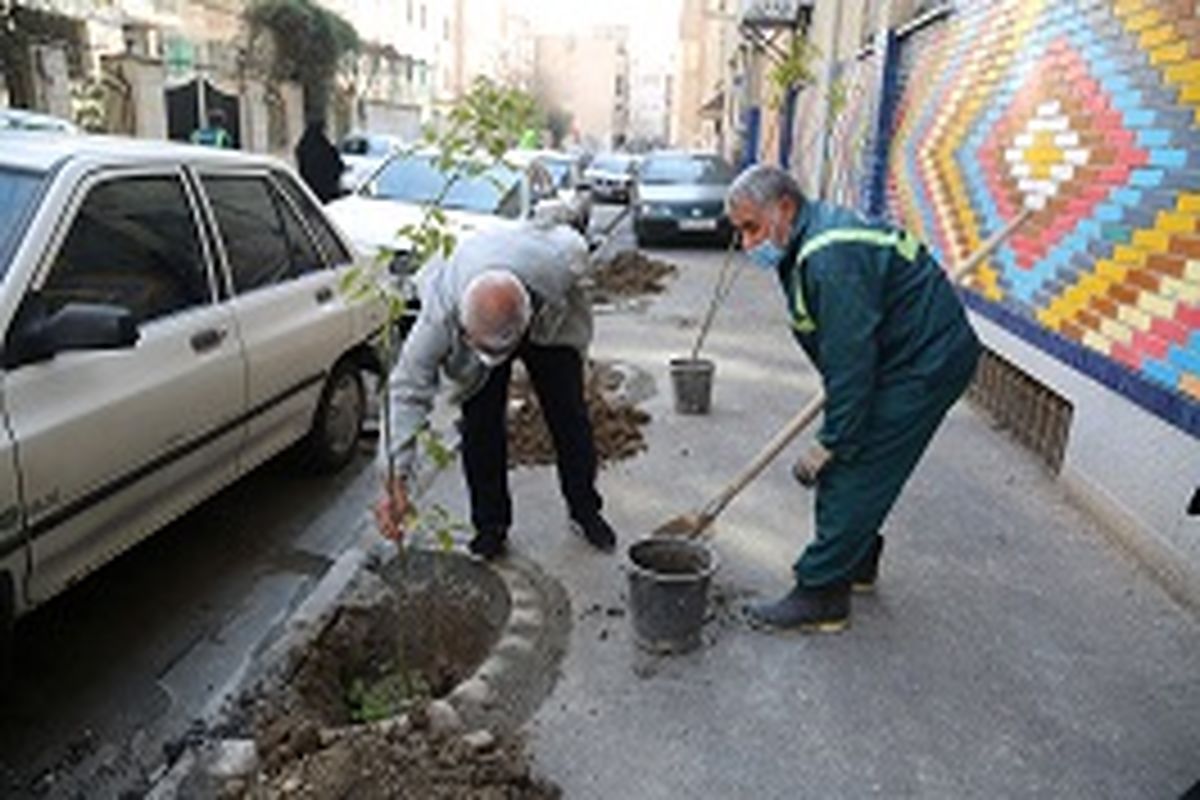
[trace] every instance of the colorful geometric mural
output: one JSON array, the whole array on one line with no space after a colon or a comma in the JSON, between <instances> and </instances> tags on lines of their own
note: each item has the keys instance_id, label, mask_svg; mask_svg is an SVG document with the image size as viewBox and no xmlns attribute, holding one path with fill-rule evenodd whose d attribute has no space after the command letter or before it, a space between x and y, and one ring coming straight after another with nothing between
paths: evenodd
<instances>
[{"instance_id":1,"label":"colorful geometric mural","mask_svg":"<svg viewBox=\"0 0 1200 800\"><path fill-rule=\"evenodd\" d=\"M797 96L791 140L790 169L805 191L839 204L855 207L864 206L872 167L880 88L882 54L868 50L858 57L836 66L834 76L837 100L828 119L822 119L823 93L817 84L807 85ZM822 149L824 145L826 162L823 176L821 172ZM822 125L829 126L829 136L825 137ZM770 149L764 149L765 160L769 160Z\"/></svg>"},{"instance_id":2,"label":"colorful geometric mural","mask_svg":"<svg viewBox=\"0 0 1200 800\"><path fill-rule=\"evenodd\" d=\"M881 81L881 55L872 50L860 57L839 65L835 72L835 94L841 98L832 121L829 147L825 197L835 203L856 207L866 205L871 161L872 157Z\"/></svg>"},{"instance_id":3,"label":"colorful geometric mural","mask_svg":"<svg viewBox=\"0 0 1200 800\"><path fill-rule=\"evenodd\" d=\"M1038 208L1031 220L977 272L969 302L980 312L1182 428L1200 437L1200 4L1186 0L962 0L951 16L901 41L898 55L902 80L889 164L889 214L920 235L946 264L960 261L1027 205Z\"/></svg>"},{"instance_id":4,"label":"colorful geometric mural","mask_svg":"<svg viewBox=\"0 0 1200 800\"><path fill-rule=\"evenodd\" d=\"M821 150L823 138L820 108L822 104L823 94L816 85L809 85L800 91L796 99L792 135L791 171L805 191L813 196L822 195L821 188L817 185L820 178Z\"/></svg>"}]
</instances>

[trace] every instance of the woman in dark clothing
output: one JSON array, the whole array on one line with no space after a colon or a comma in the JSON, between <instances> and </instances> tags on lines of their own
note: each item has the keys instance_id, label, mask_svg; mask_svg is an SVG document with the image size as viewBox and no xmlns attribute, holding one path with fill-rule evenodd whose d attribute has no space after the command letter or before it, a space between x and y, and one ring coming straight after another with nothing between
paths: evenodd
<instances>
[{"instance_id":1,"label":"woman in dark clothing","mask_svg":"<svg viewBox=\"0 0 1200 800\"><path fill-rule=\"evenodd\" d=\"M344 162L336 149L326 136L324 120L314 120L309 122L295 149L295 155L300 174L323 204L332 200L340 194L340 178L345 168Z\"/></svg>"}]
</instances>

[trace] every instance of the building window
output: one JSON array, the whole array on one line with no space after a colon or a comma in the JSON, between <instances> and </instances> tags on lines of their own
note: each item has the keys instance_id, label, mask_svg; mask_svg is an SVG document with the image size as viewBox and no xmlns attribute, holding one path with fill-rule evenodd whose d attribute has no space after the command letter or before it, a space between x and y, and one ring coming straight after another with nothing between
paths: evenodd
<instances>
[{"instance_id":1,"label":"building window","mask_svg":"<svg viewBox=\"0 0 1200 800\"><path fill-rule=\"evenodd\" d=\"M420 7L420 26L421 30L427 30L427 7L423 2Z\"/></svg>"},{"instance_id":2,"label":"building window","mask_svg":"<svg viewBox=\"0 0 1200 800\"><path fill-rule=\"evenodd\" d=\"M414 9L413 0L407 0L406 5L406 18L408 23L411 24L414 18Z\"/></svg>"}]
</instances>

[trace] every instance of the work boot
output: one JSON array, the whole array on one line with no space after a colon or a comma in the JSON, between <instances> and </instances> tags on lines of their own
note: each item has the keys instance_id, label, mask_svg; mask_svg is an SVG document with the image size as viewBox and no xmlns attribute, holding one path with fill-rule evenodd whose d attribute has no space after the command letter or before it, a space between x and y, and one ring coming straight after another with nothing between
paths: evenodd
<instances>
[{"instance_id":1,"label":"work boot","mask_svg":"<svg viewBox=\"0 0 1200 800\"><path fill-rule=\"evenodd\" d=\"M572 529L586 540L590 545L603 552L612 552L616 545L616 535L613 529L598 512L583 518L572 518L571 523Z\"/></svg>"},{"instance_id":2,"label":"work boot","mask_svg":"<svg viewBox=\"0 0 1200 800\"><path fill-rule=\"evenodd\" d=\"M851 584L854 591L865 593L874 591L878 576L879 564L884 542L884 537L876 535L867 554L863 558L855 567L851 575Z\"/></svg>"},{"instance_id":3,"label":"work boot","mask_svg":"<svg viewBox=\"0 0 1200 800\"><path fill-rule=\"evenodd\" d=\"M749 604L744 608L752 627L769 628L824 633L838 632L848 627L850 610L850 587L848 582L839 582L828 586L817 588L794 587L786 596L776 602Z\"/></svg>"},{"instance_id":4,"label":"work boot","mask_svg":"<svg viewBox=\"0 0 1200 800\"><path fill-rule=\"evenodd\" d=\"M485 561L491 561L504 555L507 550L507 529L500 527L488 527L479 529L468 545L470 553Z\"/></svg>"}]
</instances>

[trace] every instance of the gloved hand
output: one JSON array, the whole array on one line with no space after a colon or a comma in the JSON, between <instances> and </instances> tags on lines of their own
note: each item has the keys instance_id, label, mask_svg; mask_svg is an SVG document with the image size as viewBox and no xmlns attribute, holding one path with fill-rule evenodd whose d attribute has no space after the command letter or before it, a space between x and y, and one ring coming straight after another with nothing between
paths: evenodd
<instances>
[{"instance_id":1,"label":"gloved hand","mask_svg":"<svg viewBox=\"0 0 1200 800\"><path fill-rule=\"evenodd\" d=\"M820 444L814 444L805 455L800 458L792 467L792 475L800 484L807 488L813 488L816 484L819 473L833 457L832 453Z\"/></svg>"},{"instance_id":2,"label":"gloved hand","mask_svg":"<svg viewBox=\"0 0 1200 800\"><path fill-rule=\"evenodd\" d=\"M384 494L374 505L373 510L379 532L383 537L396 542L401 542L405 536L413 511L404 479L398 477L389 483L385 478Z\"/></svg>"}]
</instances>

